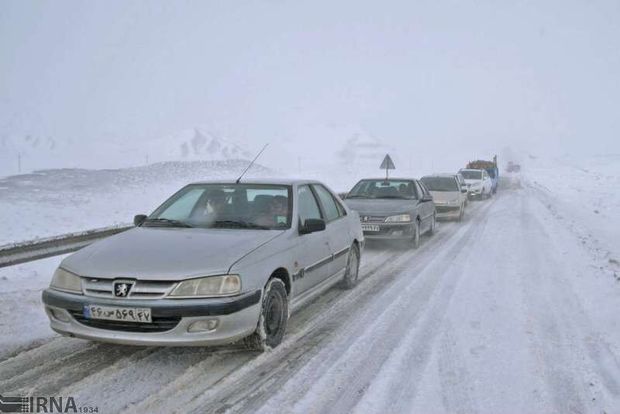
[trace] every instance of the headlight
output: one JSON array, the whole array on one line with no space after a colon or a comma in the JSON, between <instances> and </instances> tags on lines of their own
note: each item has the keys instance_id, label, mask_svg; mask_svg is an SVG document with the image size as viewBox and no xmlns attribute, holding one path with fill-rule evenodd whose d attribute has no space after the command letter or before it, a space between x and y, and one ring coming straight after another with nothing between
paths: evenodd
<instances>
[{"instance_id":1,"label":"headlight","mask_svg":"<svg viewBox=\"0 0 620 414\"><path fill-rule=\"evenodd\" d=\"M82 293L81 283L81 279L80 277L61 268L57 268L57 269L54 273L50 286L51 287L58 290L74 293Z\"/></svg>"},{"instance_id":2,"label":"headlight","mask_svg":"<svg viewBox=\"0 0 620 414\"><path fill-rule=\"evenodd\" d=\"M385 220L385 222L410 222L411 220L411 216L408 214L402 214L400 215L396 215L387 217Z\"/></svg>"},{"instance_id":3,"label":"headlight","mask_svg":"<svg viewBox=\"0 0 620 414\"><path fill-rule=\"evenodd\" d=\"M182 281L172 291L169 296L178 298L183 297L203 297L226 296L237 294L241 292L241 281L239 275L223 275L221 276L213 276Z\"/></svg>"}]
</instances>

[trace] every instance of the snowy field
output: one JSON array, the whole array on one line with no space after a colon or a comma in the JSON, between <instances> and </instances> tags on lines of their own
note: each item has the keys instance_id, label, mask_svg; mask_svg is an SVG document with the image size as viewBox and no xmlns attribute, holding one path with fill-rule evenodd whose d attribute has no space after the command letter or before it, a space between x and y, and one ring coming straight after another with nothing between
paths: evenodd
<instances>
[{"instance_id":1,"label":"snowy field","mask_svg":"<svg viewBox=\"0 0 620 414\"><path fill-rule=\"evenodd\" d=\"M49 330L39 297L60 257L0 269L0 388L5 394L72 395L81 405L97 405L102 413L129 412L397 413L408 412L439 413L611 413L620 412L620 294L620 220L615 212L619 208L620 157L607 157L578 161L529 158L522 162L523 168L492 200L471 203L463 223L443 222L417 252L390 245L371 245L364 251L360 284L352 291L331 290L293 315L284 342L276 350L258 355L234 346L214 349L129 347L100 344L60 337ZM119 200L113 213L93 206L92 216L78 215L86 210L79 205L65 214L75 216L75 229L59 218L57 229L72 230L129 221L133 213L148 210L147 204L161 201L161 195L177 185L173 178L153 192L154 180L131 178L132 190L117 196L118 181L101 179L101 200ZM10 237L37 235L38 222L27 228L15 209L11 220L16 222ZM54 201L68 207L64 194L76 194L69 189ZM4 202L1 217L13 210ZM45 215L54 213L53 207L44 207ZM39 198L54 205L49 195ZM30 187L25 194L39 194ZM19 190L9 188L13 198Z\"/></svg>"}]
</instances>

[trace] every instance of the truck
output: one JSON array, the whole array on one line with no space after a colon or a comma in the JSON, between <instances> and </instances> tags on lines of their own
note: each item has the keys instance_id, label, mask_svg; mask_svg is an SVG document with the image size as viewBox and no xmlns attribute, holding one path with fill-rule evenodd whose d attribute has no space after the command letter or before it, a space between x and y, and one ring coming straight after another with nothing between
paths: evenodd
<instances>
[{"instance_id":1,"label":"truck","mask_svg":"<svg viewBox=\"0 0 620 414\"><path fill-rule=\"evenodd\" d=\"M493 155L493 161L481 160L470 161L466 166L467 169L477 169L486 170L491 178L492 182L492 192L494 195L497 191L499 176L499 171L497 161L497 155Z\"/></svg>"}]
</instances>

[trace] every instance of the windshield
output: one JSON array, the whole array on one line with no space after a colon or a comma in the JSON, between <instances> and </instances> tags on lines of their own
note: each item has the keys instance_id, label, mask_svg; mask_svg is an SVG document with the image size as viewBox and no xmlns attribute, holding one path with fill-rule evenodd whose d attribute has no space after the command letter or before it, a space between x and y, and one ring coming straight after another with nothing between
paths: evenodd
<instances>
[{"instance_id":1,"label":"windshield","mask_svg":"<svg viewBox=\"0 0 620 414\"><path fill-rule=\"evenodd\" d=\"M277 185L247 184L196 184L187 186L174 195L161 206L144 222L143 226L189 227L212 228L271 229L285 229L290 227L291 219L291 190L289 186Z\"/></svg>"},{"instance_id":2,"label":"windshield","mask_svg":"<svg viewBox=\"0 0 620 414\"><path fill-rule=\"evenodd\" d=\"M481 180L482 178L482 171L478 170L461 170L460 173L465 179L477 180Z\"/></svg>"},{"instance_id":3,"label":"windshield","mask_svg":"<svg viewBox=\"0 0 620 414\"><path fill-rule=\"evenodd\" d=\"M455 178L451 177L438 177L428 176L420 179L425 184L429 191L458 191L458 187Z\"/></svg>"},{"instance_id":4,"label":"windshield","mask_svg":"<svg viewBox=\"0 0 620 414\"><path fill-rule=\"evenodd\" d=\"M376 180L363 180L357 183L349 193L348 192L347 198L361 198L384 199L417 199L413 180L386 180L378 179Z\"/></svg>"}]
</instances>

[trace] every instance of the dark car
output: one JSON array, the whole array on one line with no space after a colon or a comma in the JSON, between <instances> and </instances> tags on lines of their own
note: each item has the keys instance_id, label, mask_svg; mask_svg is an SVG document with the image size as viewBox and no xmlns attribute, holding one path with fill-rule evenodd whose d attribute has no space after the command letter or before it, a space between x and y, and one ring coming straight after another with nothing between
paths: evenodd
<instances>
[{"instance_id":1,"label":"dark car","mask_svg":"<svg viewBox=\"0 0 620 414\"><path fill-rule=\"evenodd\" d=\"M425 233L433 234L435 228L436 218L435 206L431 195L424 185L418 180L409 178L375 178L373 179L363 179L356 184L346 196L345 203L352 209L359 213L364 237L368 239L386 239L409 240L416 249L420 243L420 236Z\"/></svg>"}]
</instances>

